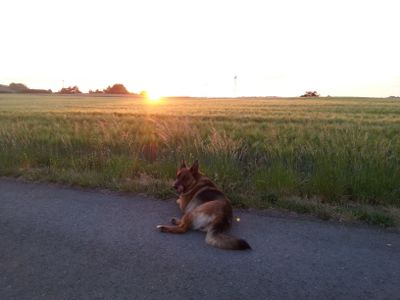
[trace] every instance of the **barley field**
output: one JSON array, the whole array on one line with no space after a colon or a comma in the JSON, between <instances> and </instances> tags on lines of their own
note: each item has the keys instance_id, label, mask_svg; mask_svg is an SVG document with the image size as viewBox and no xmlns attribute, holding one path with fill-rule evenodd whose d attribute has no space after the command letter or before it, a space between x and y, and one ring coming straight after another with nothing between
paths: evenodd
<instances>
[{"instance_id":1,"label":"barley field","mask_svg":"<svg viewBox=\"0 0 400 300\"><path fill-rule=\"evenodd\" d=\"M20 95L0 94L0 176L22 177L31 180L39 180L147 194L163 198L175 197L170 187L180 160L184 158L188 161L199 160L201 170L214 180L226 193L236 207L271 208L315 215L323 219L359 221L386 226L400 226L400 100L363 98L253 98L231 99L168 98L155 102L133 97L66 96L56 95Z\"/></svg>"}]
</instances>

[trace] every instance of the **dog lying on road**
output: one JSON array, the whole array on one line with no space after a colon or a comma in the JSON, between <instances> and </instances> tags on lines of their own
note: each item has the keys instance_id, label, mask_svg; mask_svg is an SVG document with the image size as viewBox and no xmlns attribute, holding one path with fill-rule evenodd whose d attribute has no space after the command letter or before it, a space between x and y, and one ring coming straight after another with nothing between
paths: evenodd
<instances>
[{"instance_id":1,"label":"dog lying on road","mask_svg":"<svg viewBox=\"0 0 400 300\"><path fill-rule=\"evenodd\" d=\"M205 242L212 246L224 249L240 250L251 249L249 245L245 240L231 236L225 233L230 227L232 223L232 207L229 200L226 197L216 186L211 180L200 172L198 161L195 161L189 169L184 160L177 172L176 180L173 186L180 195L177 202L183 214L182 219L172 218L171 223L174 225L158 225L157 227L161 232L178 233L184 233L191 229L203 231L207 232Z\"/></svg>"}]
</instances>

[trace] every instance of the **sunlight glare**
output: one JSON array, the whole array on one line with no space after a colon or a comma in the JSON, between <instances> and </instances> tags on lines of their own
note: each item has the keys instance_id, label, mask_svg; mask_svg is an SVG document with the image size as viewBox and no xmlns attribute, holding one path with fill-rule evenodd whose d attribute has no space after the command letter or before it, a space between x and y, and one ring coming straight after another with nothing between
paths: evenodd
<instances>
[{"instance_id":1,"label":"sunlight glare","mask_svg":"<svg viewBox=\"0 0 400 300\"><path fill-rule=\"evenodd\" d=\"M162 98L162 96L158 94L152 92L148 92L147 94L147 98L149 102L154 103L155 103L159 102Z\"/></svg>"}]
</instances>

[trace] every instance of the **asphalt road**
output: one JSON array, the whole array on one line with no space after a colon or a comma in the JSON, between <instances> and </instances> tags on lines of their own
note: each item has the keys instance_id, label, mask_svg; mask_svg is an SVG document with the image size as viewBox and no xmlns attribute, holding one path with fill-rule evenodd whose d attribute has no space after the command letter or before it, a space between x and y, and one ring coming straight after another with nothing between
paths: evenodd
<instances>
[{"instance_id":1,"label":"asphalt road","mask_svg":"<svg viewBox=\"0 0 400 300\"><path fill-rule=\"evenodd\" d=\"M400 234L363 226L352 226L287 217L271 217L261 213L235 211L235 215L241 218L240 223L235 222L232 232L248 241L254 250L244 252L221 250L207 246L204 242L205 234L200 232L191 232L184 235L174 235L157 232L156 224L166 224L170 217L180 215L175 203L149 199L142 197L68 188L45 184L24 183L9 179L0 179L0 299L223 299L400 299Z\"/></svg>"}]
</instances>

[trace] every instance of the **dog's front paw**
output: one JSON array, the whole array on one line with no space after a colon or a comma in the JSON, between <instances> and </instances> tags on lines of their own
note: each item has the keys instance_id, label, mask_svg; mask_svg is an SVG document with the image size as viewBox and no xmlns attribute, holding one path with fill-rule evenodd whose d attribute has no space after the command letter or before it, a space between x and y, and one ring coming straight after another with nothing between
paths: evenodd
<instances>
[{"instance_id":1,"label":"dog's front paw","mask_svg":"<svg viewBox=\"0 0 400 300\"><path fill-rule=\"evenodd\" d=\"M160 230L162 232L166 232L166 227L163 225L157 225L156 228Z\"/></svg>"}]
</instances>

